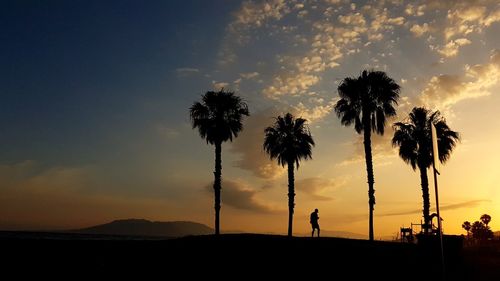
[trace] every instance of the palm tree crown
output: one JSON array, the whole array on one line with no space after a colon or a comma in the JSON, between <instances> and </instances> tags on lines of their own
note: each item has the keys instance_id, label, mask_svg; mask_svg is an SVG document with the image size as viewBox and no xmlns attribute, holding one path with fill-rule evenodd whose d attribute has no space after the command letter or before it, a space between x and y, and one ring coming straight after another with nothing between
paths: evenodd
<instances>
[{"instance_id":1,"label":"palm tree crown","mask_svg":"<svg viewBox=\"0 0 500 281\"><path fill-rule=\"evenodd\" d=\"M432 165L432 148L431 129L430 124L432 123L436 128L438 143L439 159L441 163L445 163L450 157L453 150L460 138L459 133L451 130L446 123L445 119L441 116L439 111L431 112L425 108L421 107L415 107L410 113L407 122L398 122L394 124L395 132L392 140L393 146L399 146L399 156L415 170L417 167L428 168Z\"/></svg>"},{"instance_id":2,"label":"palm tree crown","mask_svg":"<svg viewBox=\"0 0 500 281\"><path fill-rule=\"evenodd\" d=\"M265 133L264 150L269 154L271 159L277 158L279 164L284 166L291 162L296 164L298 169L301 158L306 160L312 158L312 148L315 144L307 125L305 119L299 118L294 119L293 114L287 113L284 117L278 116L274 125L265 129Z\"/></svg>"},{"instance_id":3,"label":"palm tree crown","mask_svg":"<svg viewBox=\"0 0 500 281\"><path fill-rule=\"evenodd\" d=\"M358 134L365 130L372 131L382 135L386 124L386 117L396 116L396 111L394 106L399 98L400 86L384 72L380 71L368 71L364 70L358 78L354 78L348 77L343 80L338 87L338 92L341 99L335 104L335 110L343 125L348 126L354 124L354 128Z\"/></svg>"},{"instance_id":4,"label":"palm tree crown","mask_svg":"<svg viewBox=\"0 0 500 281\"><path fill-rule=\"evenodd\" d=\"M241 98L237 96L232 92L221 90L217 92L211 91L206 92L202 97L202 102L195 102L190 109L190 115L193 129L197 127L201 138L206 139L207 143L214 144L218 142L224 142L228 140L232 141L233 137L237 137L243 127L242 122L243 116L249 116L248 106Z\"/></svg>"}]
</instances>

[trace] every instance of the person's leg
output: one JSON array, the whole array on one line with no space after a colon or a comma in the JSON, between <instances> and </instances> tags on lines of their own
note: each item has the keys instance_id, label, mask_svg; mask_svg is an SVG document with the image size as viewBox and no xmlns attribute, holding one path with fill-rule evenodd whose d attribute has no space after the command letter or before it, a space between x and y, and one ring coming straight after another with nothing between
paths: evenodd
<instances>
[{"instance_id":1,"label":"person's leg","mask_svg":"<svg viewBox=\"0 0 500 281\"><path fill-rule=\"evenodd\" d=\"M316 229L312 228L312 237L314 237L314 230Z\"/></svg>"},{"instance_id":2,"label":"person's leg","mask_svg":"<svg viewBox=\"0 0 500 281\"><path fill-rule=\"evenodd\" d=\"M318 237L320 237L320 229L318 225L317 232Z\"/></svg>"}]
</instances>

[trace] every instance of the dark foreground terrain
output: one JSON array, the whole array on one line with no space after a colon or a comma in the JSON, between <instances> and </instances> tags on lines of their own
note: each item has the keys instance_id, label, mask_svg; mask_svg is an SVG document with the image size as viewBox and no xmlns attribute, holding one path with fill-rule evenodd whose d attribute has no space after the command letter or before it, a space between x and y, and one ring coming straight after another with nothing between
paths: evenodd
<instances>
[{"instance_id":1,"label":"dark foreground terrain","mask_svg":"<svg viewBox=\"0 0 500 281\"><path fill-rule=\"evenodd\" d=\"M439 253L433 240L421 245L336 238L289 238L282 236L247 234L230 234L219 236L193 236L175 239L162 239L150 237L114 236L99 235L7 232L0 232L1 269L4 276L12 276L12 280L24 280L27 276L41 278L76 280L83 278L99 280L111 276L113 280L124 277L140 280L189 280L203 278L209 280L225 279L236 280L285 280L360 280L369 276L373 280L441 280ZM446 245L446 280L500 280L500 252L491 247L462 248L459 239L451 239Z\"/></svg>"}]
</instances>

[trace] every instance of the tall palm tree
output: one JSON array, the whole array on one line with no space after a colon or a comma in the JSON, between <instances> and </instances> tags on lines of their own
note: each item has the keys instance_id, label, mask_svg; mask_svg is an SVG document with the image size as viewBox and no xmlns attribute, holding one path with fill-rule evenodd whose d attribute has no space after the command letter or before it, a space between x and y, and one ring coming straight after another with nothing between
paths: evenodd
<instances>
[{"instance_id":1,"label":"tall palm tree","mask_svg":"<svg viewBox=\"0 0 500 281\"><path fill-rule=\"evenodd\" d=\"M466 229L467 234L467 238L469 238L470 231L472 226L470 222L469 221L465 221L462 225L462 227L465 231Z\"/></svg>"},{"instance_id":2,"label":"tall palm tree","mask_svg":"<svg viewBox=\"0 0 500 281\"><path fill-rule=\"evenodd\" d=\"M482 221L487 227L488 225L491 220L491 216L487 214L483 214L480 218L481 222Z\"/></svg>"},{"instance_id":3,"label":"tall palm tree","mask_svg":"<svg viewBox=\"0 0 500 281\"><path fill-rule=\"evenodd\" d=\"M201 137L211 144L215 146L215 161L214 184L213 184L215 199L215 233L217 236L220 232L220 211L221 171L222 169L221 156L222 143L228 140L232 141L233 137L237 137L239 132L243 129L242 121L244 116L249 116L248 106L242 99L231 92L221 89L219 92L209 91L204 94L201 102L195 102L190 108L190 117L193 129L197 128Z\"/></svg>"},{"instance_id":4,"label":"tall palm tree","mask_svg":"<svg viewBox=\"0 0 500 281\"><path fill-rule=\"evenodd\" d=\"M271 159L277 159L279 164L288 166L288 205L289 209L288 236L292 236L292 229L293 219L295 190L294 183L294 164L298 170L300 160L312 159L312 148L315 144L308 127L306 123L307 119L295 118L292 114L288 113L283 117L279 115L273 125L265 129L264 149L269 155Z\"/></svg>"},{"instance_id":5,"label":"tall palm tree","mask_svg":"<svg viewBox=\"0 0 500 281\"><path fill-rule=\"evenodd\" d=\"M433 159L432 154L431 123L436 127L436 131L438 142L439 159L441 163L445 163L450 157L452 151L456 145L459 138L459 133L452 131L448 126L439 111L432 112L422 107L414 107L410 113L408 119L404 122L398 122L393 125L395 130L392 142L393 146L398 146L400 157L415 170L418 168L420 172L421 185L423 201L423 214L425 227L430 227L430 218L429 211L430 207L429 188L427 170L432 164Z\"/></svg>"},{"instance_id":6,"label":"tall palm tree","mask_svg":"<svg viewBox=\"0 0 500 281\"><path fill-rule=\"evenodd\" d=\"M373 166L371 146L371 133L374 132L383 136L386 122L386 118L396 115L396 111L394 107L399 99L400 86L384 72L380 71L368 71L364 70L358 78L348 77L342 80L338 88L338 93L341 99L335 104L335 111L344 126L354 125L355 130L359 135L363 131L366 166L368 182L369 208L369 238L372 242L374 238L373 221L373 213L375 202L375 198Z\"/></svg>"}]
</instances>

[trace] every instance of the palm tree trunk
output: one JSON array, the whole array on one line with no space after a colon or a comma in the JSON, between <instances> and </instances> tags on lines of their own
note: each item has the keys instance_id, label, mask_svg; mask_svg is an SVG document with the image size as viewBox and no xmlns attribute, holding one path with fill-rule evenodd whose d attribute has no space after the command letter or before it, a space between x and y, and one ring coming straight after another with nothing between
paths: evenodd
<instances>
[{"instance_id":1,"label":"palm tree trunk","mask_svg":"<svg viewBox=\"0 0 500 281\"><path fill-rule=\"evenodd\" d=\"M222 163L221 156L221 142L216 142L215 145L215 163L214 182L213 189L214 187L215 203L215 234L218 235L220 234L220 223L221 195L220 197L221 189L221 174L222 166L221 161Z\"/></svg>"},{"instance_id":2,"label":"palm tree trunk","mask_svg":"<svg viewBox=\"0 0 500 281\"><path fill-rule=\"evenodd\" d=\"M427 169L425 166L419 165L422 192L423 204L423 211L424 223L425 227L430 226L430 203L429 186L427 173ZM426 227L425 231L427 232L428 230Z\"/></svg>"},{"instance_id":3,"label":"palm tree trunk","mask_svg":"<svg viewBox=\"0 0 500 281\"><path fill-rule=\"evenodd\" d=\"M295 195L294 190L294 162L289 160L288 165L288 197L289 201L288 204L289 210L288 231L288 237L292 236L293 217L294 209L294 199Z\"/></svg>"},{"instance_id":4,"label":"palm tree trunk","mask_svg":"<svg viewBox=\"0 0 500 281\"><path fill-rule=\"evenodd\" d=\"M375 197L373 167L372 159L371 142L371 129L369 125L364 127L364 144L367 176L369 188L368 192L369 200L369 240L372 241L374 240L373 214L375 202Z\"/></svg>"}]
</instances>

